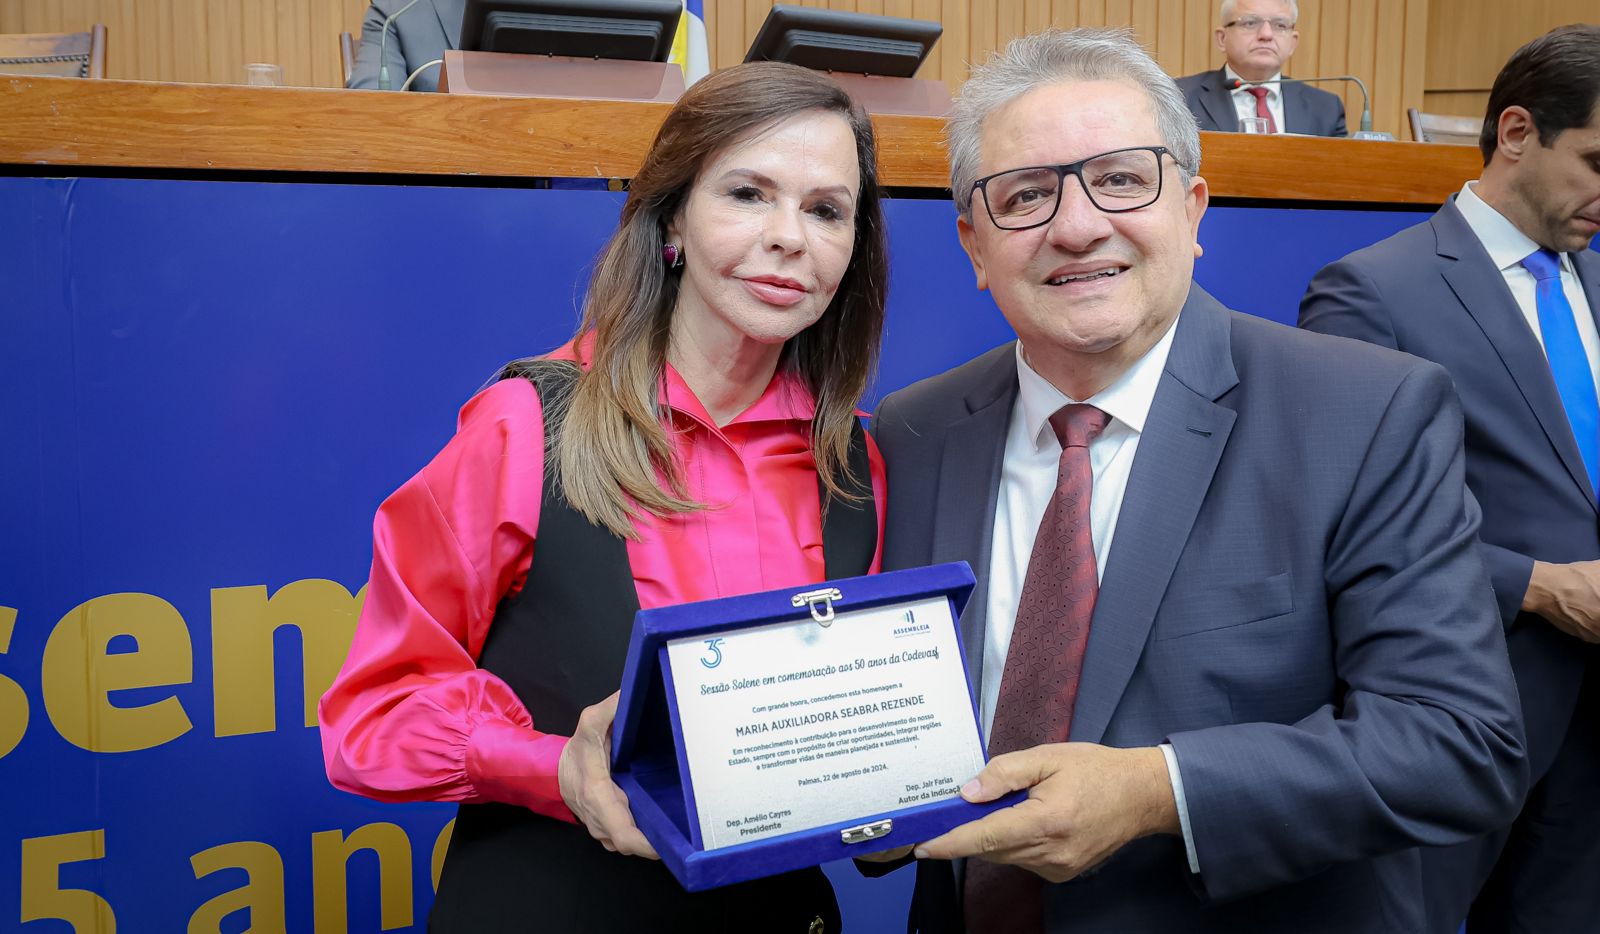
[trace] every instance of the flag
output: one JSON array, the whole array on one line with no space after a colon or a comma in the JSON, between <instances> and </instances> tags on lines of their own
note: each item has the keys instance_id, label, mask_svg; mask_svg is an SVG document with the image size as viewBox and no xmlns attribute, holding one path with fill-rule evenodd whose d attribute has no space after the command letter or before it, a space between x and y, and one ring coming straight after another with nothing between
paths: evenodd
<instances>
[{"instance_id":1,"label":"flag","mask_svg":"<svg viewBox=\"0 0 1600 934\"><path fill-rule=\"evenodd\" d=\"M704 0L682 0L684 7L679 20L669 60L680 65L684 75L686 87L710 72L709 56L703 8Z\"/></svg>"}]
</instances>

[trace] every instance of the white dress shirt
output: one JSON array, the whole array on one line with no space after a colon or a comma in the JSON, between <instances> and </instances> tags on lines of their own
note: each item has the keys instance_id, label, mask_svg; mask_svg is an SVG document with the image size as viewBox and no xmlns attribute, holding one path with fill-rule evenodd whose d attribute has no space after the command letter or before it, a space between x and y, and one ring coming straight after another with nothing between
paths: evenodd
<instances>
[{"instance_id":1,"label":"white dress shirt","mask_svg":"<svg viewBox=\"0 0 1600 934\"><path fill-rule=\"evenodd\" d=\"M1523 259L1541 247L1475 193L1476 181L1469 181L1463 187L1456 200L1456 206L1499 270L1533 335L1544 346L1536 300L1536 280L1533 274L1520 265ZM1559 253L1562 288L1574 313L1578 332L1596 386L1600 389L1600 333L1569 253Z\"/></svg>"},{"instance_id":2,"label":"white dress shirt","mask_svg":"<svg viewBox=\"0 0 1600 934\"><path fill-rule=\"evenodd\" d=\"M1281 133L1291 132L1286 124L1283 104L1282 85L1275 83L1260 85L1267 91L1266 100L1268 109L1272 114L1276 132ZM1229 92L1240 119L1257 116L1256 98L1247 87L1241 87ZM1224 70L1225 77L1230 81L1241 77L1231 67L1225 65ZM1281 71L1266 79L1275 82L1282 80Z\"/></svg>"},{"instance_id":3,"label":"white dress shirt","mask_svg":"<svg viewBox=\"0 0 1600 934\"><path fill-rule=\"evenodd\" d=\"M991 552L985 640L980 690L980 710L986 743L990 733L1023 584L1037 531L1056 486L1061 447L1048 418L1063 406L1081 401L1101 409L1111 417L1105 429L1088 447L1093 479L1089 515L1098 579L1102 579L1138 444L1172 346L1177 319L1158 342L1108 387L1086 400L1071 399L1035 371L1026 361L1024 345L1017 343L1018 394L1010 419L997 500ZM1179 815L1190 871L1200 872L1175 753L1169 744L1161 744Z\"/></svg>"}]
</instances>

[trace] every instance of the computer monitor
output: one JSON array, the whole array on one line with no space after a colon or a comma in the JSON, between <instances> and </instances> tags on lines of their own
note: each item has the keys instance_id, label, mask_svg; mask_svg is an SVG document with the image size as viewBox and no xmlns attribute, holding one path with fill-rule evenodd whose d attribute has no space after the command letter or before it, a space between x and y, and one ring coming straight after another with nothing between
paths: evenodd
<instances>
[{"instance_id":1,"label":"computer monitor","mask_svg":"<svg viewBox=\"0 0 1600 934\"><path fill-rule=\"evenodd\" d=\"M460 48L464 51L501 52L606 59L664 62L668 59L682 6L679 0L467 0L460 35Z\"/></svg>"},{"instance_id":2,"label":"computer monitor","mask_svg":"<svg viewBox=\"0 0 1600 934\"><path fill-rule=\"evenodd\" d=\"M912 77L942 33L942 27L936 22L779 4L774 6L762 25L744 61L783 61L822 71L908 78Z\"/></svg>"}]
</instances>

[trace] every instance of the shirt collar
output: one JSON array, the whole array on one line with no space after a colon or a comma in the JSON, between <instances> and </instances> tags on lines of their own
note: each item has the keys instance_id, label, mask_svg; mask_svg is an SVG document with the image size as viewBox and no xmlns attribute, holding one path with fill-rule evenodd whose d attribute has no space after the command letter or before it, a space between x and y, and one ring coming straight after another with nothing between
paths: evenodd
<instances>
[{"instance_id":1,"label":"shirt collar","mask_svg":"<svg viewBox=\"0 0 1600 934\"><path fill-rule=\"evenodd\" d=\"M1280 96L1281 84L1264 84L1270 98ZM1224 65L1224 77L1230 81L1235 79L1244 80L1228 65ZM1268 81L1276 82L1282 79L1282 70L1268 77ZM1235 88L1232 93L1249 93L1248 87Z\"/></svg>"},{"instance_id":2,"label":"shirt collar","mask_svg":"<svg viewBox=\"0 0 1600 934\"><path fill-rule=\"evenodd\" d=\"M1455 201L1456 207L1485 248L1496 268L1502 272L1520 265L1523 259L1542 248L1496 209L1480 198L1474 191L1477 181L1468 181L1463 186ZM1572 260L1566 253L1557 254L1564 272L1573 272Z\"/></svg>"},{"instance_id":3,"label":"shirt collar","mask_svg":"<svg viewBox=\"0 0 1600 934\"><path fill-rule=\"evenodd\" d=\"M1047 446L1059 447L1048 418L1063 406L1082 401L1097 407L1138 435L1142 433L1173 343L1176 326L1176 317L1164 336L1111 384L1087 400L1076 400L1067 396L1034 370L1026 361L1021 342L1017 342L1016 355L1019 383L1019 398L1025 425L1037 451Z\"/></svg>"}]
</instances>

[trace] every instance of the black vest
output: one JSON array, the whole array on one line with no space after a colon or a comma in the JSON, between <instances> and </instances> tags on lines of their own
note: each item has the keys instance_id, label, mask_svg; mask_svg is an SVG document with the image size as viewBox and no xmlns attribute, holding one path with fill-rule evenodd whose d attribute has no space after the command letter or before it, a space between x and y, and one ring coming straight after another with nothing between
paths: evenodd
<instances>
[{"instance_id":1,"label":"black vest","mask_svg":"<svg viewBox=\"0 0 1600 934\"><path fill-rule=\"evenodd\" d=\"M506 804L463 804L459 809L429 925L432 934L498 934L504 932L696 931L809 932L819 918L826 933L840 931L839 910L830 883L818 868L692 894L684 891L661 862L607 852L584 828ZM588 522L552 487L549 450L534 555L524 588L499 605L478 665L502 678L527 706L537 729L571 736L581 711L618 690L638 602L624 540ZM848 457L862 503L830 501L822 486L824 560L828 579L865 574L876 548L877 526L864 433L856 424ZM578 374L575 364L534 360L509 366L502 377L525 377L535 382L544 401L547 440L554 434L565 407L551 402L565 398Z\"/></svg>"}]
</instances>

